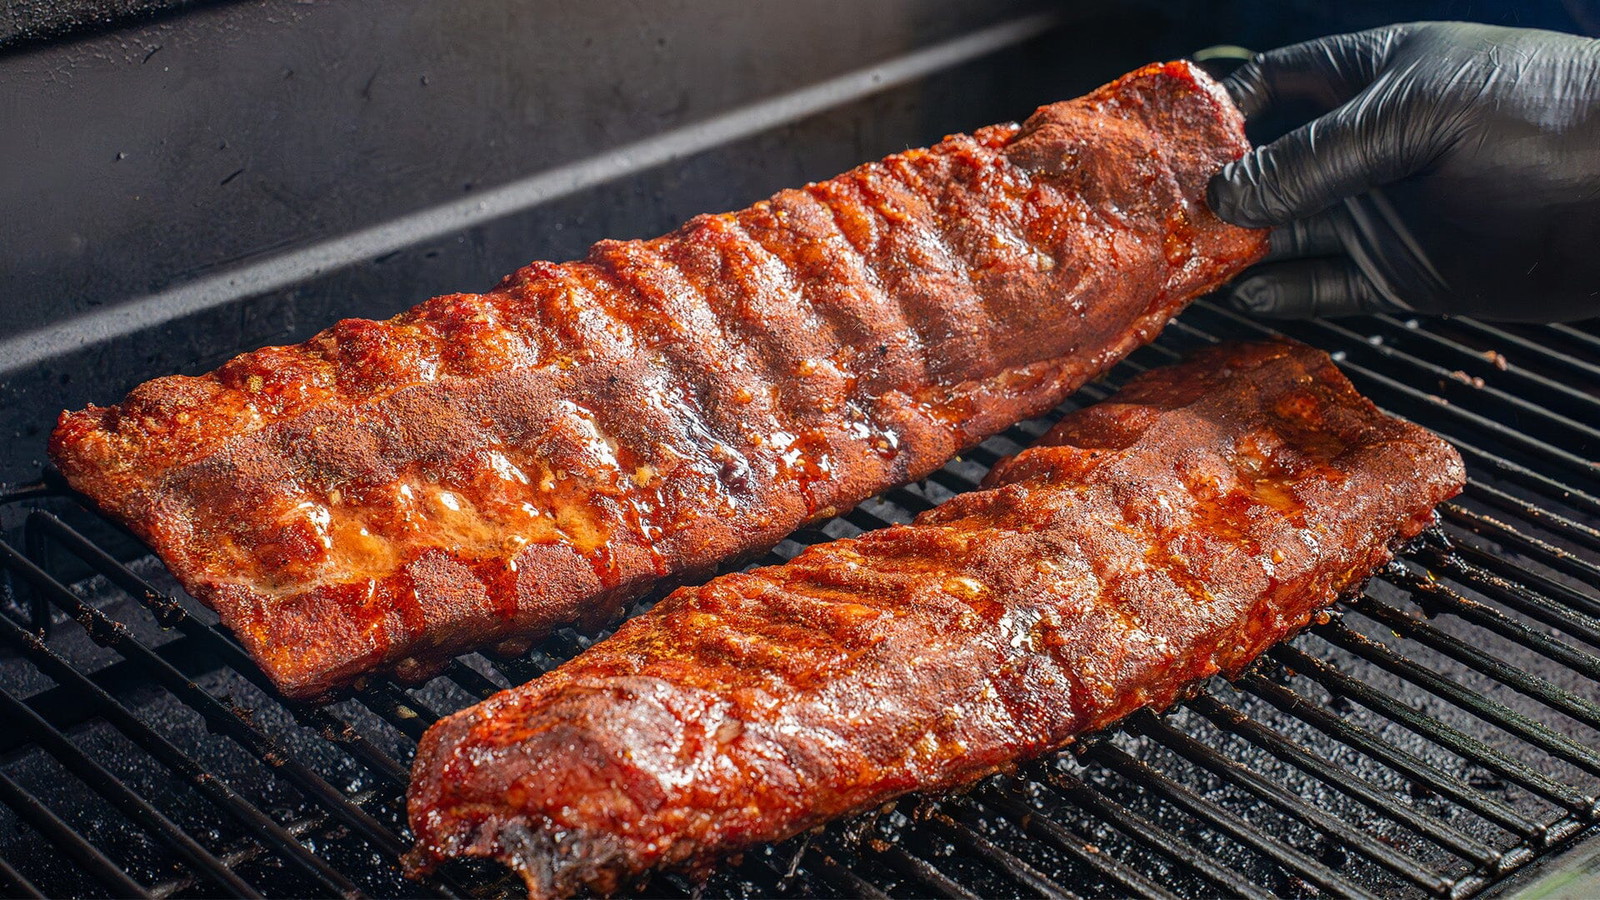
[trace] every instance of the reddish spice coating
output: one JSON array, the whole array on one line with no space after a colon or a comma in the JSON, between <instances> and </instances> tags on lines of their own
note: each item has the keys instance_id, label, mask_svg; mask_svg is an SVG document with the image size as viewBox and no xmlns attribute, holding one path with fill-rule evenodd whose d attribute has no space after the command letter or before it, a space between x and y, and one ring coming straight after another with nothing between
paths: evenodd
<instances>
[{"instance_id":1,"label":"reddish spice coating","mask_svg":"<svg viewBox=\"0 0 1600 900\"><path fill-rule=\"evenodd\" d=\"M1183 364L1146 373L1105 403L1071 414L1038 444L995 467L987 489L959 496L904 525L812 547L787 564L734 574L678 591L565 666L436 723L420 743L409 799L417 868L457 855L496 857L521 871L533 897L563 896L585 886L605 892L658 865L702 871L719 857L882 803L907 791L951 789L1056 748L1145 706L1164 708L1199 678L1234 674L1390 559L1392 545L1415 536L1465 480L1460 457L1438 436L1377 411L1320 351L1286 341L1210 348Z\"/></svg>"},{"instance_id":2,"label":"reddish spice coating","mask_svg":"<svg viewBox=\"0 0 1600 900\"><path fill-rule=\"evenodd\" d=\"M926 475L967 445L1051 405L1150 337L1191 297L1217 285L1262 254L1265 234L1221 224L1202 200L1208 175L1246 149L1240 117L1217 86L1186 63L1150 66L1078 100L1043 108L1024 125L993 126L884 160L730 214L698 217L663 239L597 243L583 262L530 264L488 294L439 296L387 322L344 320L303 344L246 353L206 376L161 378L134 389L121 405L63 414L50 451L70 483L147 540L191 593L212 606L286 695L320 697L373 669L421 678L461 650L507 640L526 642L568 622L593 628L662 579L687 579L894 485Z\"/></svg>"}]
</instances>

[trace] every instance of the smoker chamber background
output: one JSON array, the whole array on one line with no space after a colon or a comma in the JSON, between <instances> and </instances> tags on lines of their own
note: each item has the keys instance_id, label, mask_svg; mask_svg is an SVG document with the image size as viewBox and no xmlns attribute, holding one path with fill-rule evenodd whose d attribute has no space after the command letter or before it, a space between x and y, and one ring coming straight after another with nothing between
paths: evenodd
<instances>
[{"instance_id":1,"label":"smoker chamber background","mask_svg":"<svg viewBox=\"0 0 1600 900\"><path fill-rule=\"evenodd\" d=\"M28 197L47 192L69 208L122 181L98 171L81 190L55 181L94 154L114 173L118 121L80 117L119 92L95 71L173 62L172 91L210 97L184 79L211 44L251 44L224 81L305 41L332 43L377 6L223 3L118 31L21 46L0 59L8 112L62 117L33 131L75 136L69 146L20 150L30 128L0 130L0 158L39 161L33 189L13 170L0 172L0 197L18 239L0 242L0 428L0 573L0 875L0 892L28 895L516 895L520 886L494 865L451 864L423 886L399 879L405 771L416 738L432 719L553 666L590 642L567 632L517 660L469 656L418 690L381 682L327 708L283 705L232 641L129 536L78 506L42 469L43 429L61 406L115 398L135 381L171 370L200 371L236 350L302 337L342 315L386 315L434 292L473 286L536 255L564 258L598 237L655 233L698 211L735 207L778 187L1076 93L1137 64L1229 38L1259 45L1368 24L1361 16L1501 15L1493 6L1357 5L1338 19L1290 4L1297 21L1249 4L1189 3L1126 7L881 3L821 10L844 25L858 18L856 63L772 44L790 26L718 4L597 17L591 26L555 3L551 30L521 36L545 52L604 54L624 86L655 74L637 55L676 40L730 53L673 86L703 91L629 135L601 109L583 121L542 123L578 135L557 146L433 160L398 198L358 199L394 175L349 169L350 188L302 207L293 246L273 248L272 195L308 188L282 165L279 181L197 171L207 109L170 137L167 168L131 178L161 196L110 198L97 217L68 209L30 230ZM1370 397L1454 440L1469 462L1470 488L1442 511L1444 537L1419 545L1326 623L1274 652L1234 687L1213 682L1202 696L951 799L904 802L725 866L704 896L1468 895L1504 881L1600 830L1600 429L1600 326L1511 327L1379 317L1284 328L1331 352ZM768 561L813 542L900 520L976 482L994 459L1019 449L1049 425L1044 420L1015 427L931 477L782 543ZM1132 374L1215 338L1261 337L1268 329L1202 302L1070 405L1095 402ZM263 126L241 139L256 159L329 147ZM421 158L457 140L421 120L363 140L411 136ZM432 5L399 4L388 15L434 16L447 40L475 26ZM496 166L499 180L455 204L435 190ZM742 55L753 47L811 68L773 73ZM53 223L79 219L84 246L51 241ZM32 80L47 72L87 84L55 95ZM606 84L563 84L587 95L549 105L598 103ZM650 894L690 895L695 886L658 876ZM333 118L340 101L312 90L300 100ZM204 233L216 215L240 228L229 240ZM387 19L376 30L392 41L417 35ZM738 70L751 84L712 86L718 72ZM308 53L331 77L342 60ZM492 114L468 107L449 126ZM238 198L203 193L246 183ZM142 150L163 153L157 128ZM383 77L364 82L381 104Z\"/></svg>"}]
</instances>

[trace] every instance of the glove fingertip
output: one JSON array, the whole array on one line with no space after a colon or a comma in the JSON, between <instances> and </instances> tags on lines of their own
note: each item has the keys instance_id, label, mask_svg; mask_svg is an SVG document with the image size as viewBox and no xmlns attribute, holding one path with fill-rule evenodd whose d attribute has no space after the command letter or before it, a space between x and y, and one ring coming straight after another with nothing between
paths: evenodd
<instances>
[{"instance_id":1,"label":"glove fingertip","mask_svg":"<svg viewBox=\"0 0 1600 900\"><path fill-rule=\"evenodd\" d=\"M1241 114L1248 120L1254 118L1262 112L1268 104L1268 91L1257 60L1252 60L1222 80L1222 85Z\"/></svg>"},{"instance_id":2,"label":"glove fingertip","mask_svg":"<svg viewBox=\"0 0 1600 900\"><path fill-rule=\"evenodd\" d=\"M1254 169L1245 163L1251 156L1247 156L1227 164L1209 180L1206 190L1207 202L1213 212L1224 221L1240 227L1261 228L1282 224L1261 208L1262 191L1255 180Z\"/></svg>"},{"instance_id":3,"label":"glove fingertip","mask_svg":"<svg viewBox=\"0 0 1600 900\"><path fill-rule=\"evenodd\" d=\"M1224 210L1231 201L1226 167L1214 175L1209 181L1206 187L1206 201L1211 210L1220 217L1224 217Z\"/></svg>"},{"instance_id":4,"label":"glove fingertip","mask_svg":"<svg viewBox=\"0 0 1600 900\"><path fill-rule=\"evenodd\" d=\"M1355 262L1347 258L1315 258L1265 264L1235 284L1228 301L1235 309L1252 316L1269 319L1307 319L1319 317L1341 317L1391 309Z\"/></svg>"},{"instance_id":5,"label":"glove fingertip","mask_svg":"<svg viewBox=\"0 0 1600 900\"><path fill-rule=\"evenodd\" d=\"M1283 307L1285 301L1279 280L1268 276L1257 276L1243 278L1231 288L1226 298L1229 305L1240 313L1259 318L1294 318L1293 311L1286 312Z\"/></svg>"}]
</instances>

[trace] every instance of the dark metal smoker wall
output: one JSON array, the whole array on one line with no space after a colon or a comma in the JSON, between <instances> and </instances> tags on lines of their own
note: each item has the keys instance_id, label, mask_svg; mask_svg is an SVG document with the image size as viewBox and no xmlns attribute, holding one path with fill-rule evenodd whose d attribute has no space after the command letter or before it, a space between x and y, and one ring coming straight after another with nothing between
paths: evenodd
<instances>
[{"instance_id":1,"label":"dark metal smoker wall","mask_svg":"<svg viewBox=\"0 0 1600 900\"><path fill-rule=\"evenodd\" d=\"M1029 12L1029 2L606 3L226 3L65 44L26 47L0 59L0 279L0 442L8 446L0 483L36 474L45 431L61 407L115 399L139 380L170 371L196 371L235 351L306 336L341 316L387 316L438 292L481 289L532 258L571 258L597 238L658 233L697 212L719 210L991 118L1025 115L1032 106L1068 89L1016 77L1035 55L1012 50L1005 64L955 70L642 173L616 159L618 178L569 198L450 233L417 232L418 241L286 293L230 284L225 276L255 263L664 133ZM148 327L167 313L162 292L218 273L199 313Z\"/></svg>"}]
</instances>

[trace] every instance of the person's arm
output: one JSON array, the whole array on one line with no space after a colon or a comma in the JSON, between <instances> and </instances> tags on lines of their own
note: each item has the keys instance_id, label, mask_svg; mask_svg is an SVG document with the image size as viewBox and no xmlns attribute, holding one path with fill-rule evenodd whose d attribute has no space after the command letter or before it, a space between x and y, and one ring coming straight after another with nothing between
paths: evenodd
<instances>
[{"instance_id":1,"label":"person's arm","mask_svg":"<svg viewBox=\"0 0 1600 900\"><path fill-rule=\"evenodd\" d=\"M1251 119L1292 101L1313 104L1321 116L1225 167L1210 183L1209 201L1222 219L1243 226L1274 228L1269 259L1235 284L1233 302L1261 316L1291 318L1384 311L1468 315L1487 319L1553 322L1600 316L1600 41L1555 32L1442 22L1406 24L1320 39L1260 54L1225 81L1241 110Z\"/></svg>"}]
</instances>

